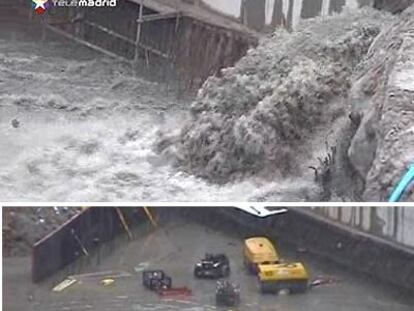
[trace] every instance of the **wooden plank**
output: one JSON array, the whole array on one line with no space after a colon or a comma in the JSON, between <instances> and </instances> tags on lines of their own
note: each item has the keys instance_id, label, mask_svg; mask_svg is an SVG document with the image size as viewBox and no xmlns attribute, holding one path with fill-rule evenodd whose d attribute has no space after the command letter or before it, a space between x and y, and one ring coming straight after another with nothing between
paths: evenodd
<instances>
[{"instance_id":1,"label":"wooden plank","mask_svg":"<svg viewBox=\"0 0 414 311\"><path fill-rule=\"evenodd\" d=\"M154 54L164 58L169 59L172 57L168 54L158 50L147 45L140 43L139 46L145 50L146 50Z\"/></svg>"},{"instance_id":2,"label":"wooden plank","mask_svg":"<svg viewBox=\"0 0 414 311\"><path fill-rule=\"evenodd\" d=\"M84 21L84 23L92 27L94 27L110 35L125 41L135 46L137 46L143 49L143 50L147 50L156 55L163 57L167 59L171 58L171 56L166 53L165 53L147 45L142 43L137 44L135 41L128 38L114 31L110 30L110 29L95 23L87 21Z\"/></svg>"},{"instance_id":3,"label":"wooden plank","mask_svg":"<svg viewBox=\"0 0 414 311\"><path fill-rule=\"evenodd\" d=\"M105 27L95 23L88 21L84 21L84 23L92 27L94 27L113 36L123 40L135 46L137 46L154 54L160 56L164 58L169 59L172 57L166 53L163 52L149 46L141 43L137 44L136 42L131 39L124 36Z\"/></svg>"},{"instance_id":4,"label":"wooden plank","mask_svg":"<svg viewBox=\"0 0 414 311\"><path fill-rule=\"evenodd\" d=\"M154 21L165 19L173 18L177 18L178 17L176 16L181 14L178 12L174 12L172 13L153 14L151 14L142 16L141 18L136 21L139 23Z\"/></svg>"},{"instance_id":5,"label":"wooden plank","mask_svg":"<svg viewBox=\"0 0 414 311\"><path fill-rule=\"evenodd\" d=\"M110 270L112 271L103 271L90 273L73 275L68 276L68 279L74 279L81 280L79 279L98 278L120 278L129 277L133 276L128 272L122 271L114 271Z\"/></svg>"},{"instance_id":6,"label":"wooden plank","mask_svg":"<svg viewBox=\"0 0 414 311\"><path fill-rule=\"evenodd\" d=\"M113 58L123 61L130 62L128 59L111 52L99 47L84 40L74 36L64 31L52 26L46 24L45 27L53 32L54 32L65 37L90 48L106 55Z\"/></svg>"},{"instance_id":7,"label":"wooden plank","mask_svg":"<svg viewBox=\"0 0 414 311\"><path fill-rule=\"evenodd\" d=\"M130 43L133 45L136 45L134 40L133 40L114 31L110 29L100 25L96 23L85 20L83 22L88 25L92 27L96 28L112 36L120 39Z\"/></svg>"},{"instance_id":8,"label":"wooden plank","mask_svg":"<svg viewBox=\"0 0 414 311\"><path fill-rule=\"evenodd\" d=\"M134 238L133 237L132 233L130 229L122 212L119 207L115 207L116 211L121 222L130 239Z\"/></svg>"},{"instance_id":9,"label":"wooden plank","mask_svg":"<svg viewBox=\"0 0 414 311\"><path fill-rule=\"evenodd\" d=\"M154 227L157 227L158 225L155 219L155 218L148 207L143 207L144 210L147 216L151 223Z\"/></svg>"},{"instance_id":10,"label":"wooden plank","mask_svg":"<svg viewBox=\"0 0 414 311\"><path fill-rule=\"evenodd\" d=\"M56 292L60 292L64 290L72 285L78 281L75 279L66 279L60 283L53 288L52 291Z\"/></svg>"}]
</instances>

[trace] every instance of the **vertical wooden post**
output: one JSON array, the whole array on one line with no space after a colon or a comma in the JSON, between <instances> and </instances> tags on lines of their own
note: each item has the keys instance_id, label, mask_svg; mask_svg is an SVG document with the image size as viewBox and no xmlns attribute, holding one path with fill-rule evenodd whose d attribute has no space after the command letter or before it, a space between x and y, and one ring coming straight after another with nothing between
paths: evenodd
<instances>
[{"instance_id":1,"label":"vertical wooden post","mask_svg":"<svg viewBox=\"0 0 414 311\"><path fill-rule=\"evenodd\" d=\"M137 22L138 22L136 38L136 42L135 53L134 61L137 62L139 57L139 45L141 36L142 24L143 11L144 5L144 0L139 6L139 14Z\"/></svg>"}]
</instances>

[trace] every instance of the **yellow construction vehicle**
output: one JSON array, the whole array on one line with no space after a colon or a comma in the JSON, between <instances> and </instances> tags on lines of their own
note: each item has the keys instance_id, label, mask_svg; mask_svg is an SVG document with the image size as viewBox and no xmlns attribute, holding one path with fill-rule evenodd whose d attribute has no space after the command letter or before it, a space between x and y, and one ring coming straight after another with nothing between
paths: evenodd
<instances>
[{"instance_id":1,"label":"yellow construction vehicle","mask_svg":"<svg viewBox=\"0 0 414 311\"><path fill-rule=\"evenodd\" d=\"M309 276L307 271L302 263L286 263L280 258L275 246L267 237L253 237L245 240L243 252L244 262L247 269L250 273L258 275L261 291L264 293L277 293L281 290L287 290L291 293L297 293L306 291L308 288Z\"/></svg>"},{"instance_id":2,"label":"yellow construction vehicle","mask_svg":"<svg viewBox=\"0 0 414 311\"><path fill-rule=\"evenodd\" d=\"M280 259L278 254L273 244L268 238L264 237L254 237L245 240L244 247L244 263L249 272L256 275L259 271L258 266L261 264L276 264L280 263Z\"/></svg>"},{"instance_id":3,"label":"yellow construction vehicle","mask_svg":"<svg viewBox=\"0 0 414 311\"><path fill-rule=\"evenodd\" d=\"M283 290L286 290L290 293L302 293L308 290L309 275L306 269L302 263L294 262L296 263L268 264L258 266L259 271L258 276L260 284L260 289L262 293L278 293Z\"/></svg>"}]
</instances>

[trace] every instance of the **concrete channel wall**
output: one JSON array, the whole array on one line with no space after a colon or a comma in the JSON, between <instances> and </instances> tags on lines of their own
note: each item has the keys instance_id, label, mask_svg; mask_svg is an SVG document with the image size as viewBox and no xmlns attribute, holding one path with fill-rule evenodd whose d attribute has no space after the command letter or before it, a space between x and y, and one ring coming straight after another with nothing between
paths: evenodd
<instances>
[{"instance_id":1,"label":"concrete channel wall","mask_svg":"<svg viewBox=\"0 0 414 311\"><path fill-rule=\"evenodd\" d=\"M208 7L220 13L236 19L251 28L261 31L267 26L288 25L294 29L301 19L311 18L317 16L326 16L331 14L340 12L345 8L356 8L366 5L373 5L375 8L387 10L393 13L398 13L405 9L410 5L414 3L414 0L228 0L224 1L220 0L198 0L198 6L200 1Z\"/></svg>"},{"instance_id":2,"label":"concrete channel wall","mask_svg":"<svg viewBox=\"0 0 414 311\"><path fill-rule=\"evenodd\" d=\"M286 25L295 28L301 19L306 18L311 18L317 16L325 16L339 12L345 7L352 8L357 8L361 5L372 5L372 0L228 0L224 1L220 0L201 0L201 2L211 9L228 16L237 19L242 23L253 29L262 30L267 26Z\"/></svg>"},{"instance_id":3,"label":"concrete channel wall","mask_svg":"<svg viewBox=\"0 0 414 311\"><path fill-rule=\"evenodd\" d=\"M377 280L414 294L414 249L399 244L363 231L348 226L321 216L310 210L299 208L290 209L286 214L262 219L232 208L210 209L197 208L192 210L191 217L201 222L207 222L221 228L226 227L232 231L245 236L262 235L292 244L310 253L320 256L345 267L357 273L369 276Z\"/></svg>"},{"instance_id":4,"label":"concrete channel wall","mask_svg":"<svg viewBox=\"0 0 414 311\"><path fill-rule=\"evenodd\" d=\"M414 207L396 207L392 208L388 207L313 207L308 209L316 214L341 223L346 225L351 228L375 235L377 237L386 239L393 243L397 243L414 249Z\"/></svg>"}]
</instances>

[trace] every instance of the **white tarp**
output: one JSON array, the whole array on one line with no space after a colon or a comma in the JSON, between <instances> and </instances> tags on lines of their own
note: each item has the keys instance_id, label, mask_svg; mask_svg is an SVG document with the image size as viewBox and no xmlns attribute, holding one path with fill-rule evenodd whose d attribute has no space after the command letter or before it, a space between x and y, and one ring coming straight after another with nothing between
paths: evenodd
<instances>
[{"instance_id":1,"label":"white tarp","mask_svg":"<svg viewBox=\"0 0 414 311\"><path fill-rule=\"evenodd\" d=\"M288 209L279 207L280 208L273 208L270 211L267 207L254 204L256 205L241 205L234 207L237 209L241 210L254 216L263 218L265 217L286 213Z\"/></svg>"}]
</instances>

